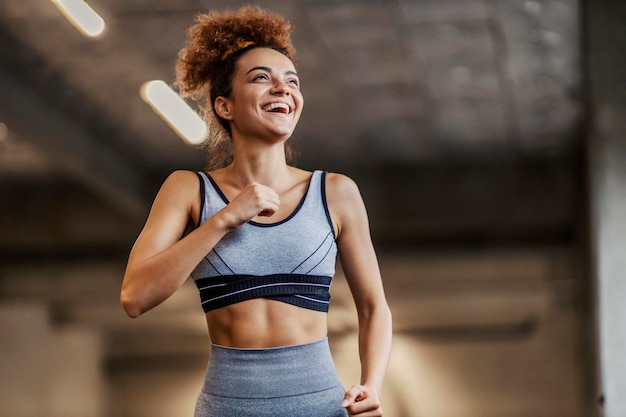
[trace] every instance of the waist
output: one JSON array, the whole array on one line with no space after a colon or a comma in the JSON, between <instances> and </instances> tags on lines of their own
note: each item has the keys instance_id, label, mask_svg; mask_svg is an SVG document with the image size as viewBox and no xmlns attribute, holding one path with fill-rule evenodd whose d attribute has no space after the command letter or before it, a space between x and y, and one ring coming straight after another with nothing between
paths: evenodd
<instances>
[{"instance_id":1,"label":"waist","mask_svg":"<svg viewBox=\"0 0 626 417\"><path fill-rule=\"evenodd\" d=\"M334 365L328 344L328 339L324 339L305 344L261 349L233 348L212 344L211 351L205 384L203 390L209 394L227 397L258 398L298 395L335 388L340 384Z\"/></svg>"}]
</instances>

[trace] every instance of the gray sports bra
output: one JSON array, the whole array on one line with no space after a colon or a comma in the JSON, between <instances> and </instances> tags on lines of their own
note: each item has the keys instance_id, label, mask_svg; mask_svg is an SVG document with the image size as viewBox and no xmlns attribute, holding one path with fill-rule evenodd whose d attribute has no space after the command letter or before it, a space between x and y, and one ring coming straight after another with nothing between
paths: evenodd
<instances>
[{"instance_id":1,"label":"gray sports bra","mask_svg":"<svg viewBox=\"0 0 626 417\"><path fill-rule=\"evenodd\" d=\"M307 191L297 207L290 216L279 222L267 224L250 221L228 232L194 269L191 275L199 290L202 306L205 312L254 298L266 298L313 310L327 312L330 298L329 289L334 275L337 250L334 232L326 201L325 188L326 172L316 171L312 174ZM201 200L201 212L198 226L204 222L228 204L228 200L210 176L200 172Z\"/></svg>"}]
</instances>

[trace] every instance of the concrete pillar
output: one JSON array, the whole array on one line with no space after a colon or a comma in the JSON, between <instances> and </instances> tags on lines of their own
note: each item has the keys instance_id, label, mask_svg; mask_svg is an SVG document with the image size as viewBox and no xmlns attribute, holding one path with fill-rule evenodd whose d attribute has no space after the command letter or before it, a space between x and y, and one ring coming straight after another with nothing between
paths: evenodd
<instances>
[{"instance_id":1,"label":"concrete pillar","mask_svg":"<svg viewBox=\"0 0 626 417\"><path fill-rule=\"evenodd\" d=\"M607 0L587 0L586 5L586 15L588 62L592 119L590 134L591 213L592 217L591 235L593 251L593 270L596 280L598 332L599 374L599 389L604 398L603 417L626 417L626 77L626 30L623 25L626 20L626 6L624 2Z\"/></svg>"},{"instance_id":2,"label":"concrete pillar","mask_svg":"<svg viewBox=\"0 0 626 417\"><path fill-rule=\"evenodd\" d=\"M38 416L47 417L57 416L72 417L100 417L104 415L103 389L104 383L101 368L102 355L101 350L102 342L98 333L89 329L73 327L56 327L50 323L48 310L42 303L5 303L0 305L0 410L1 416L26 417Z\"/></svg>"}]
</instances>

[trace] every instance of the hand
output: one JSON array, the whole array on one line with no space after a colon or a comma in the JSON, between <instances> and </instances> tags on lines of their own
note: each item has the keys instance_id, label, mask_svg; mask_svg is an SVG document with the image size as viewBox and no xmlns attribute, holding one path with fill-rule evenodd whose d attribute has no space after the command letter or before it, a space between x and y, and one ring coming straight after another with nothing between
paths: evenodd
<instances>
[{"instance_id":1,"label":"hand","mask_svg":"<svg viewBox=\"0 0 626 417\"><path fill-rule=\"evenodd\" d=\"M342 402L341 406L347 409L350 416L367 417L381 417L383 414L382 408L376 391L364 385L353 385L346 393Z\"/></svg>"},{"instance_id":2,"label":"hand","mask_svg":"<svg viewBox=\"0 0 626 417\"><path fill-rule=\"evenodd\" d=\"M280 201L276 192L271 188L255 182L252 182L245 187L222 211L223 216L227 214L227 223L230 228L234 228L238 227L257 216L264 216L269 217L273 215L280 205Z\"/></svg>"}]
</instances>

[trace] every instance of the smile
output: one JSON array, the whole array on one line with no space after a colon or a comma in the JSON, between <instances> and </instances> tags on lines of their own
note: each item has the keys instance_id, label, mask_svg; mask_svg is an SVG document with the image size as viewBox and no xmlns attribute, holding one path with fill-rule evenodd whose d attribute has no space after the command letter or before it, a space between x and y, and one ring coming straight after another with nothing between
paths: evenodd
<instances>
[{"instance_id":1,"label":"smile","mask_svg":"<svg viewBox=\"0 0 626 417\"><path fill-rule=\"evenodd\" d=\"M290 114L292 111L289 105L285 103L281 102L274 102L266 105L262 107L262 110L268 112L273 112L285 114Z\"/></svg>"}]
</instances>

